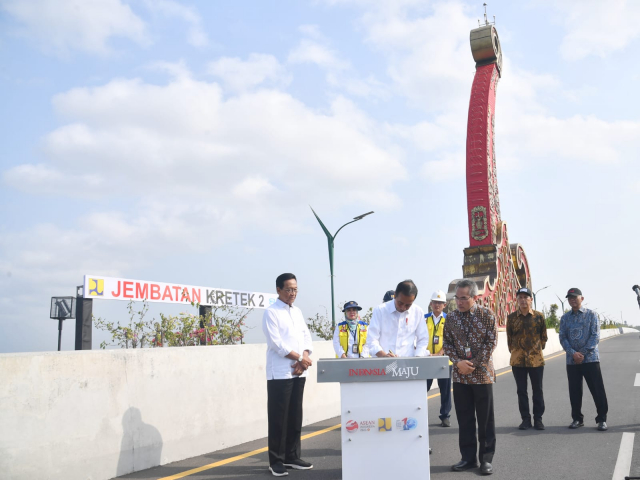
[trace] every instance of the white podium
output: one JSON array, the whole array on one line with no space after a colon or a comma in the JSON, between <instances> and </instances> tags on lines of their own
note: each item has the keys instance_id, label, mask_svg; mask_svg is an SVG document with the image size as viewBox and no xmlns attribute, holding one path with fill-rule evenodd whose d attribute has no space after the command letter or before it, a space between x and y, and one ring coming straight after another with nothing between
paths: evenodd
<instances>
[{"instance_id":1,"label":"white podium","mask_svg":"<svg viewBox=\"0 0 640 480\"><path fill-rule=\"evenodd\" d=\"M318 382L341 382L341 412L342 480L430 479L427 394L426 379L448 378L449 374L448 356L432 356L427 357L351 359L322 359L317 362Z\"/></svg>"}]
</instances>

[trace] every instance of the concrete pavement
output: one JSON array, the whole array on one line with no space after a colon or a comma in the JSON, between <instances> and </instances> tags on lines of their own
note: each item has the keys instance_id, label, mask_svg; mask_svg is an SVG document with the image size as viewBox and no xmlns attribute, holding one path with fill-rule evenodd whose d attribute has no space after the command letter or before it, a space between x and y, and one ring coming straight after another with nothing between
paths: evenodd
<instances>
[{"instance_id":1,"label":"concrete pavement","mask_svg":"<svg viewBox=\"0 0 640 480\"><path fill-rule=\"evenodd\" d=\"M571 421L564 356L564 352L547 356L544 380L546 410L543 420L546 426L546 431L521 431L517 429L520 419L518 410L515 383L509 368L500 371L494 390L497 440L493 479L523 480L549 478L586 479L612 479L618 462L618 474L631 452L630 475L640 477L640 442L637 437L640 430L640 387L634 387L636 374L640 372L640 334L627 334L600 341L601 365L609 403L608 432L596 431L594 403L585 383L584 389L583 412L585 416L585 427L575 430L566 428ZM272 478L267 469L266 438L186 460L119 477L129 479L178 479ZM315 469L308 471L291 471L288 477L308 480L341 479L341 459L339 418L334 418L303 428L302 458L314 463ZM460 473L450 472L450 466L459 460L457 420L452 410L452 428L438 427L439 395L429 399L430 437L434 452L431 456L431 478L441 480L470 478L480 476L477 470ZM382 459L381 452L372 452L372 461L411 461L407 458ZM629 451L619 453L624 432L631 434L624 437Z\"/></svg>"}]
</instances>

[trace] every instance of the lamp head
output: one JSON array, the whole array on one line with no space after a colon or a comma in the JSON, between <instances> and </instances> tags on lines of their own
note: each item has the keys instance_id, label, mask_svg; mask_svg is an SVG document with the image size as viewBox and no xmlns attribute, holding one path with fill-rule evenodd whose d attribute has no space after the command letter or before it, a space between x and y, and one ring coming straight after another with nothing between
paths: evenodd
<instances>
[{"instance_id":1,"label":"lamp head","mask_svg":"<svg viewBox=\"0 0 640 480\"><path fill-rule=\"evenodd\" d=\"M355 219L353 220L360 220L366 216L374 213L374 211L372 211L358 216L353 218Z\"/></svg>"}]
</instances>

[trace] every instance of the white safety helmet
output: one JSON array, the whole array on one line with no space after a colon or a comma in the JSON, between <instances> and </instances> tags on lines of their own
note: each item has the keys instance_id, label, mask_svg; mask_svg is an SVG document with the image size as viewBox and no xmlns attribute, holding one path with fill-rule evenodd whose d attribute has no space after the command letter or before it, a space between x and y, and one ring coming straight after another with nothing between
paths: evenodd
<instances>
[{"instance_id":1,"label":"white safety helmet","mask_svg":"<svg viewBox=\"0 0 640 480\"><path fill-rule=\"evenodd\" d=\"M438 290L433 293L431 297L431 301L435 301L444 302L446 303L446 295L443 291L439 290Z\"/></svg>"}]
</instances>

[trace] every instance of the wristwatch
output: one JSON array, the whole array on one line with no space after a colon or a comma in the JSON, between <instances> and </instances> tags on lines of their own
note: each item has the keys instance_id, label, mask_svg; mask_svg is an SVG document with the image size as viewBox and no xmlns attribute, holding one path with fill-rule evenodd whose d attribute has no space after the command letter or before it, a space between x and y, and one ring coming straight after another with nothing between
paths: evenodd
<instances>
[{"instance_id":1,"label":"wristwatch","mask_svg":"<svg viewBox=\"0 0 640 480\"><path fill-rule=\"evenodd\" d=\"M303 355L300 355L299 359L298 357L298 362L302 362L303 358L304 358Z\"/></svg>"}]
</instances>

